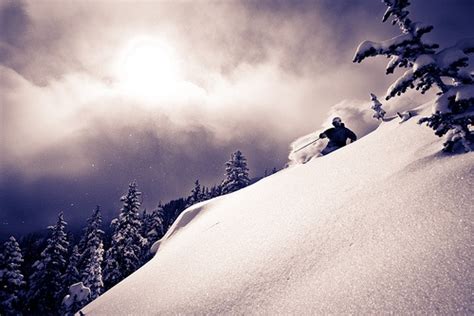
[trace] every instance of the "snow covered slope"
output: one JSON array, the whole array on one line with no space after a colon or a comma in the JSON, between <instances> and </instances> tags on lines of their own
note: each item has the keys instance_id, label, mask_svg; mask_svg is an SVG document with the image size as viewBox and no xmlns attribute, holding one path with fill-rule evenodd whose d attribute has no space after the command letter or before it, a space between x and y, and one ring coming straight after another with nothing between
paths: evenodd
<instances>
[{"instance_id":1,"label":"snow covered slope","mask_svg":"<svg viewBox=\"0 0 474 316\"><path fill-rule=\"evenodd\" d=\"M419 312L433 314L474 313L472 300L474 256L473 206L474 153L448 156L440 153L441 141L430 129L416 125L416 117L402 124L394 121L382 124L377 130L356 142L330 155L282 171L238 192L195 206L186 212L158 246L157 256L142 268L83 309L85 315L214 314L333 314L348 313L367 314Z\"/></svg>"}]
</instances>

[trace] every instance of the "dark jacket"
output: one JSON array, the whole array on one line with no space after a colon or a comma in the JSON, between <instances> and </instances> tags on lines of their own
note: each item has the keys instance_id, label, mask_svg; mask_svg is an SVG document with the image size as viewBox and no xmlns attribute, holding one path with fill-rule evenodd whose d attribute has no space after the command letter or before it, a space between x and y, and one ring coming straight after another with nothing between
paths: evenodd
<instances>
[{"instance_id":1,"label":"dark jacket","mask_svg":"<svg viewBox=\"0 0 474 316\"><path fill-rule=\"evenodd\" d=\"M329 140L328 146L333 146L342 147L346 145L347 139L351 139L351 141L356 141L357 137L354 132L345 127L343 123L341 123L341 125L337 127L330 128L320 134L320 138L325 138L326 136Z\"/></svg>"}]
</instances>

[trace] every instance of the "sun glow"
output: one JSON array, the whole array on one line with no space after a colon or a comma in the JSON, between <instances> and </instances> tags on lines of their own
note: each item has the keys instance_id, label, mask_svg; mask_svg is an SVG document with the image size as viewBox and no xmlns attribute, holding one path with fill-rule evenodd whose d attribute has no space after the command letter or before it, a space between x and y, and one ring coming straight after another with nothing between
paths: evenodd
<instances>
[{"instance_id":1,"label":"sun glow","mask_svg":"<svg viewBox=\"0 0 474 316\"><path fill-rule=\"evenodd\" d=\"M118 64L118 75L120 88L135 95L146 97L158 98L173 95L181 79L180 63L173 49L162 41L147 38L141 38L133 41L125 48Z\"/></svg>"}]
</instances>

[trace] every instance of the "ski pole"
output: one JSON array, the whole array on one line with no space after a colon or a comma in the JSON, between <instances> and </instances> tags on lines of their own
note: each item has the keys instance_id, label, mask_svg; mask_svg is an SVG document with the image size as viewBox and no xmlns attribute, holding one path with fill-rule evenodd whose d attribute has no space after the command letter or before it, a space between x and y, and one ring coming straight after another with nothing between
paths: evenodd
<instances>
[{"instance_id":1,"label":"ski pole","mask_svg":"<svg viewBox=\"0 0 474 316\"><path fill-rule=\"evenodd\" d=\"M320 137L317 138L317 139L309 143L298 149L292 152L295 153L305 148L319 140L320 140Z\"/></svg>"}]
</instances>

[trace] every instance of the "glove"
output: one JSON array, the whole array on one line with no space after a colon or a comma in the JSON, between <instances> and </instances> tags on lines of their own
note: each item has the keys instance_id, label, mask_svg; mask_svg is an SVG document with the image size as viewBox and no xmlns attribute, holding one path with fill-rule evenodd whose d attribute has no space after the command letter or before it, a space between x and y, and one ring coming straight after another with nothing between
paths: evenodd
<instances>
[{"instance_id":1,"label":"glove","mask_svg":"<svg viewBox=\"0 0 474 316\"><path fill-rule=\"evenodd\" d=\"M319 134L319 138L324 139L322 138L326 138L326 135L324 133L320 133L322 134Z\"/></svg>"}]
</instances>

